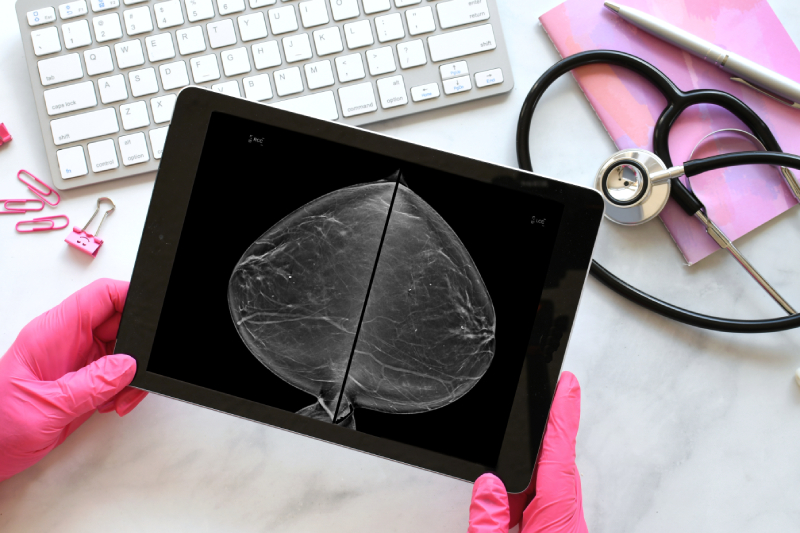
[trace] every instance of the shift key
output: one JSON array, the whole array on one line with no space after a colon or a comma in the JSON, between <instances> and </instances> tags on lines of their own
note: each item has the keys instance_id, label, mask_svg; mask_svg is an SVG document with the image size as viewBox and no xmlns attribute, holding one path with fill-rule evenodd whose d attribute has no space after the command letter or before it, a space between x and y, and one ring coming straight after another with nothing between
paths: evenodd
<instances>
[{"instance_id":1,"label":"shift key","mask_svg":"<svg viewBox=\"0 0 800 533\"><path fill-rule=\"evenodd\" d=\"M432 62L444 61L455 58L495 49L496 43L491 24L482 25L462 30L454 31L429 37L428 42Z\"/></svg>"},{"instance_id":2,"label":"shift key","mask_svg":"<svg viewBox=\"0 0 800 533\"><path fill-rule=\"evenodd\" d=\"M51 121L51 130L55 145L61 145L118 132L119 128L115 108L107 108L102 110L79 114Z\"/></svg>"}]
</instances>

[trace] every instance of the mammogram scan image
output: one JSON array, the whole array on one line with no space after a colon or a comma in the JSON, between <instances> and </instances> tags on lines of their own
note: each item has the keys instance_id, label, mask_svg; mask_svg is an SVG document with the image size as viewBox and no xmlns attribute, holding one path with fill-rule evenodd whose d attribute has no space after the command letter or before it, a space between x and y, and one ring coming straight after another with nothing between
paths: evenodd
<instances>
[{"instance_id":1,"label":"mammogram scan image","mask_svg":"<svg viewBox=\"0 0 800 533\"><path fill-rule=\"evenodd\" d=\"M479 271L464 245L445 220L404 182L398 170L390 179L342 188L311 201L279 221L250 245L234 268L228 287L228 303L233 322L246 347L265 367L286 382L318 399L298 414L356 429L356 408L399 414L423 413L448 406L469 392L484 375L494 358L496 321L493 304Z\"/></svg>"}]
</instances>

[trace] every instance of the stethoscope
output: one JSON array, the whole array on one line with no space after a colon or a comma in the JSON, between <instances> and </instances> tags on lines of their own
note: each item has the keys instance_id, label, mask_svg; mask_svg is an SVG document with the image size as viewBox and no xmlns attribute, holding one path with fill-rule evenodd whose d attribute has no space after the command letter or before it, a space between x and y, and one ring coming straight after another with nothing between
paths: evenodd
<instances>
[{"instance_id":1,"label":"stethoscope","mask_svg":"<svg viewBox=\"0 0 800 533\"><path fill-rule=\"evenodd\" d=\"M621 225L639 225L655 218L672 197L689 216L696 217L719 246L728 250L751 275L790 316L760 320L738 320L699 314L658 299L624 282L593 260L590 272L600 281L626 298L652 311L677 321L705 329L741 333L757 333L787 330L800 326L800 316L770 285L744 257L718 226L709 218L704 206L692 190L681 182L680 177L690 178L705 172L726 167L753 164L779 165L782 174L794 196L800 201L800 186L789 168L800 170L800 156L782 153L780 146L768 127L752 109L731 94L715 90L682 91L658 69L638 57L618 51L597 50L579 53L561 60L546 71L532 87L523 104L518 122L516 144L518 163L521 169L532 171L529 137L532 117L536 107L547 88L560 77L578 67L598 63L612 64L632 70L654 84L669 102L656 123L653 139L655 153L640 149L622 150L613 155L599 170L594 185L602 194L606 205L605 217ZM703 103L717 105L731 112L752 131L752 135L766 151L741 152L688 161L680 166L673 166L668 144L669 133L678 116L690 106Z\"/></svg>"}]
</instances>

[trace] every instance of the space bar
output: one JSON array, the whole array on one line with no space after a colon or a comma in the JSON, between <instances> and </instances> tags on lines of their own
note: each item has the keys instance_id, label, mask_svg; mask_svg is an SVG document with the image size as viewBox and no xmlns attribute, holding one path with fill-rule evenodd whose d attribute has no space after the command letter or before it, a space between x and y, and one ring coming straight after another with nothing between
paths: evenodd
<instances>
[{"instance_id":1,"label":"space bar","mask_svg":"<svg viewBox=\"0 0 800 533\"><path fill-rule=\"evenodd\" d=\"M107 108L102 110L79 114L51 121L51 130L55 144L60 145L118 132L119 128L114 108Z\"/></svg>"},{"instance_id":2,"label":"space bar","mask_svg":"<svg viewBox=\"0 0 800 533\"><path fill-rule=\"evenodd\" d=\"M268 105L281 109L325 120L337 120L339 116L334 96L332 91L325 91L323 92L301 97L280 101Z\"/></svg>"}]
</instances>

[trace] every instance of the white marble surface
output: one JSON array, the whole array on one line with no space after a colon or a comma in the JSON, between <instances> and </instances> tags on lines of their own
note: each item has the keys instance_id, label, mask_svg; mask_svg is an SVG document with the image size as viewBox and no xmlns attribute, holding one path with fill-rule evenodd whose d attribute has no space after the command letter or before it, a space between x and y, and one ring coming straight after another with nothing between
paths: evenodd
<instances>
[{"instance_id":1,"label":"white marble surface","mask_svg":"<svg viewBox=\"0 0 800 533\"><path fill-rule=\"evenodd\" d=\"M751 336L712 333L691 329L638 309L589 279L565 365L578 376L583 388L583 411L578 443L578 464L582 474L586 518L591 532L797 531L800 525L800 391L791 378L800 361L798 332ZM153 395L128 416L97 415L41 463L0 485L0 530L7 533L42 531L340 531L465 532L471 485ZM80 224L90 216L97 196L110 195L119 206L103 228L106 243L95 261L69 251L61 233L18 236L8 221L0 221L0 353L25 323L91 280L105 276L127 279L130 275L153 181L152 175L66 193L61 211ZM536 19L560 0L506 0L499 6L518 86L508 95L373 127L390 135L508 165L515 165L513 138L521 101L536 78L558 57ZM605 223L595 255L612 270L657 295L704 312L743 317L777 316L779 310L729 258L719 253L693 267L684 267L665 230L657 223L628 230ZM534 122L533 156L539 172L587 185L613 146L572 80L566 78L550 91ZM13 177L20 167L48 177L12 3L3 0L0 10L0 116L16 139L0 150L0 196L19 191ZM790 302L800 302L797 265L800 261L800 214L794 209L739 241L741 248ZM796 42L800 42L800 7L795 0L772 0L772 5Z\"/></svg>"}]
</instances>

